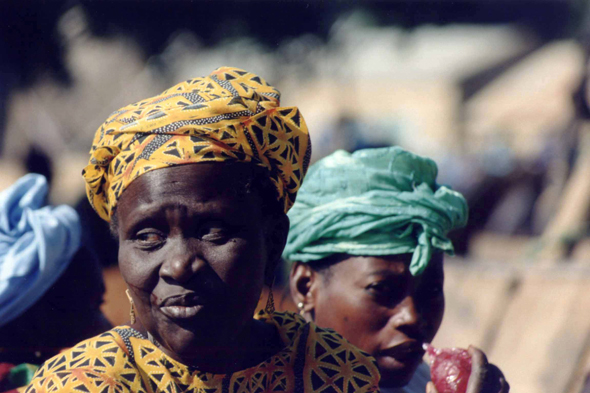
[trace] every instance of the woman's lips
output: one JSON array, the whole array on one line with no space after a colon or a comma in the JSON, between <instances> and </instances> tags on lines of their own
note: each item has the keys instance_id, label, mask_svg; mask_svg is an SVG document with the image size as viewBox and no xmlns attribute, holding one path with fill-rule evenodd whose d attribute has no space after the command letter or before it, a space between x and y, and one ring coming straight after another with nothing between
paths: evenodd
<instances>
[{"instance_id":1,"label":"woman's lips","mask_svg":"<svg viewBox=\"0 0 590 393\"><path fill-rule=\"evenodd\" d=\"M410 341L403 342L384 350L380 351L377 356L384 356L391 357L399 361L402 361L420 359L424 356L425 351L422 347L422 343L417 341L412 340Z\"/></svg>"},{"instance_id":2,"label":"woman's lips","mask_svg":"<svg viewBox=\"0 0 590 393\"><path fill-rule=\"evenodd\" d=\"M204 306L205 305L181 306L174 305L172 306L168 306L160 307L160 311L165 315L172 319L189 319L195 317Z\"/></svg>"},{"instance_id":3,"label":"woman's lips","mask_svg":"<svg viewBox=\"0 0 590 393\"><path fill-rule=\"evenodd\" d=\"M172 319L187 319L195 317L204 307L204 303L205 303L201 297L194 293L184 293L186 294L171 296L162 301L159 308L162 313Z\"/></svg>"}]
</instances>

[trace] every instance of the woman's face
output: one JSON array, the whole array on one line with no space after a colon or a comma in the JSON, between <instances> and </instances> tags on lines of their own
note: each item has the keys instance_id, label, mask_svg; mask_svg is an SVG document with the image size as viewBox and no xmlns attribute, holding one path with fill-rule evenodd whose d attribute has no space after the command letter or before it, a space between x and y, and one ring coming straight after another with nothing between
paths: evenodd
<instances>
[{"instance_id":1,"label":"woman's face","mask_svg":"<svg viewBox=\"0 0 590 393\"><path fill-rule=\"evenodd\" d=\"M333 265L327 270L318 275L310 289L310 295L313 299L313 315L318 326L333 328L352 343L376 358L382 377L381 386L403 386L408 383L421 361L424 354L422 347L423 343L432 341L440 326L444 312L443 275L442 253L435 255L422 275L414 277L409 272L410 254L379 257L351 257Z\"/></svg>"},{"instance_id":2,"label":"woman's face","mask_svg":"<svg viewBox=\"0 0 590 393\"><path fill-rule=\"evenodd\" d=\"M252 174L251 166L243 164L200 163L155 170L140 176L123 193L117 209L120 270L132 294L139 320L171 356L186 360L197 350L214 350L232 345L232 341L252 319L265 279L271 276L282 249L267 239L269 224L262 210L260 198L257 193L246 193L244 183Z\"/></svg>"}]
</instances>

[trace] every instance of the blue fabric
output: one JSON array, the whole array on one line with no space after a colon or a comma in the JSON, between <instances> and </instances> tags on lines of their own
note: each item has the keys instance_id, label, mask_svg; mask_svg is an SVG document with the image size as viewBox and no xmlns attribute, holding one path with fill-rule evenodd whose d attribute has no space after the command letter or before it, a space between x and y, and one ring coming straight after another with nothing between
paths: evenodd
<instances>
[{"instance_id":1,"label":"blue fabric","mask_svg":"<svg viewBox=\"0 0 590 393\"><path fill-rule=\"evenodd\" d=\"M351 154L344 151L338 151L312 165L299 191L296 202L289 212L290 228L283 257L290 261L309 262L323 259L331 255L340 253L370 256L413 253L410 270L413 275L420 275L429 263L432 253L437 250L453 254L453 245L446 235L450 230L466 225L468 215L467 203L461 194L436 183L438 170L434 161L414 154L398 147L359 150Z\"/></svg>"},{"instance_id":2,"label":"blue fabric","mask_svg":"<svg viewBox=\"0 0 590 393\"><path fill-rule=\"evenodd\" d=\"M431 381L430 372L430 368L426 362L422 362L417 369L409 383L403 387L399 388L394 388L380 387L380 393L422 393L426 392L426 387L427 383Z\"/></svg>"},{"instance_id":3,"label":"blue fabric","mask_svg":"<svg viewBox=\"0 0 590 393\"><path fill-rule=\"evenodd\" d=\"M19 316L39 300L43 295L56 281L66 268L80 246L81 240L81 230L79 217L75 210L69 206L43 207L48 189L46 180L42 175L28 174L20 179L8 189L0 193L0 326L3 326Z\"/></svg>"}]
</instances>

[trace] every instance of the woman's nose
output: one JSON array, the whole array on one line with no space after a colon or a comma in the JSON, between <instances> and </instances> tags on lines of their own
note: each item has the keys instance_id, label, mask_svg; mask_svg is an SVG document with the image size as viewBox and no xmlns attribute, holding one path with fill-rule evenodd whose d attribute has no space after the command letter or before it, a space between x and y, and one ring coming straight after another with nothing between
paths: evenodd
<instances>
[{"instance_id":1,"label":"woman's nose","mask_svg":"<svg viewBox=\"0 0 590 393\"><path fill-rule=\"evenodd\" d=\"M411 296L408 296L398 305L396 314L393 317L395 326L399 330L409 330L406 334L417 335L424 335L425 321L419 310L415 299Z\"/></svg>"},{"instance_id":2,"label":"woman's nose","mask_svg":"<svg viewBox=\"0 0 590 393\"><path fill-rule=\"evenodd\" d=\"M182 284L190 280L200 270L204 268L206 264L199 252L195 248L190 246L186 240L179 240L175 247L171 251L167 257L160 270L160 276L163 277L169 278L181 284Z\"/></svg>"}]
</instances>

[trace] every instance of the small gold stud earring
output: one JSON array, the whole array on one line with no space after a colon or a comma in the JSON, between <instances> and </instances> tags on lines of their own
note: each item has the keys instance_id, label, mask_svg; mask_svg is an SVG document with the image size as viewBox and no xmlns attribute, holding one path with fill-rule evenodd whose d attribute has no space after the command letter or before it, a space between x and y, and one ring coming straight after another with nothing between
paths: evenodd
<instances>
[{"instance_id":1,"label":"small gold stud earring","mask_svg":"<svg viewBox=\"0 0 590 393\"><path fill-rule=\"evenodd\" d=\"M299 314L302 314L303 312L304 304L303 302L299 302L298 304L297 302L297 306Z\"/></svg>"},{"instance_id":2,"label":"small gold stud earring","mask_svg":"<svg viewBox=\"0 0 590 393\"><path fill-rule=\"evenodd\" d=\"M131 306L130 311L130 320L131 324L134 324L136 321L136 319L134 307L134 302L130 294L129 289L127 289L126 292L126 294L129 300Z\"/></svg>"}]
</instances>

